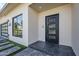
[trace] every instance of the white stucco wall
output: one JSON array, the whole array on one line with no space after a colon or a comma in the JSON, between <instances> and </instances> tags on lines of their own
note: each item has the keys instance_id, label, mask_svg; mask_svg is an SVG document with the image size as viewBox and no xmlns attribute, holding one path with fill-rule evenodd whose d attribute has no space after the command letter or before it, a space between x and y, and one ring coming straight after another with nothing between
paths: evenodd
<instances>
[{"instance_id":1,"label":"white stucco wall","mask_svg":"<svg viewBox=\"0 0 79 59\"><path fill-rule=\"evenodd\" d=\"M39 14L39 38L37 39L44 41L45 41L45 16L49 15L53 15L54 14L59 13L59 44L63 45L72 46L71 41L71 35L72 33L71 26L72 28L71 24L71 20L72 22L71 17L71 5L69 4L67 5L61 6L47 11L43 12Z\"/></svg>"},{"instance_id":2,"label":"white stucco wall","mask_svg":"<svg viewBox=\"0 0 79 59\"><path fill-rule=\"evenodd\" d=\"M72 46L75 53L75 54L79 56L79 4L77 3L75 4L73 4L72 9L73 10L72 13Z\"/></svg>"},{"instance_id":3,"label":"white stucco wall","mask_svg":"<svg viewBox=\"0 0 79 59\"><path fill-rule=\"evenodd\" d=\"M16 8L9 13L9 14L5 16L0 19L0 24L1 24L7 21L8 19L10 24L11 22L11 26L8 27L9 35L9 39L13 41L23 45L28 46L28 5L30 4L22 4ZM23 38L19 38L19 37L12 36L12 17L19 15L19 14L23 14Z\"/></svg>"},{"instance_id":4,"label":"white stucco wall","mask_svg":"<svg viewBox=\"0 0 79 59\"><path fill-rule=\"evenodd\" d=\"M38 15L36 11L29 7L28 12L28 44L34 43L34 42L38 41Z\"/></svg>"}]
</instances>

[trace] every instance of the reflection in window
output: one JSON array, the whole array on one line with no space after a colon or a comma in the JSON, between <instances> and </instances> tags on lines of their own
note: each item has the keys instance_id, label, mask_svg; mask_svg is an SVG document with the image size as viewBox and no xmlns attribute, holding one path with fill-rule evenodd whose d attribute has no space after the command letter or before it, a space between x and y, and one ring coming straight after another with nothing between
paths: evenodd
<instances>
[{"instance_id":1,"label":"reflection in window","mask_svg":"<svg viewBox=\"0 0 79 59\"><path fill-rule=\"evenodd\" d=\"M19 15L15 17L13 17L13 22L12 20L13 26L13 27L12 31L13 29L12 33L13 31L13 36L20 37L22 37L22 28L23 30L22 26L23 24L22 23L23 21L22 14Z\"/></svg>"}]
</instances>

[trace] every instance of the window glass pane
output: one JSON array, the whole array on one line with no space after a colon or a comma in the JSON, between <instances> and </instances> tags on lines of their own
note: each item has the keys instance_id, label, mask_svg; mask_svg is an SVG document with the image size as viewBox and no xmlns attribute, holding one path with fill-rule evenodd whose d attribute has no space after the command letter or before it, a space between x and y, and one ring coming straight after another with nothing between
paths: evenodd
<instances>
[{"instance_id":1,"label":"window glass pane","mask_svg":"<svg viewBox=\"0 0 79 59\"><path fill-rule=\"evenodd\" d=\"M17 37L22 37L22 15L20 15L13 18L13 35Z\"/></svg>"},{"instance_id":2,"label":"window glass pane","mask_svg":"<svg viewBox=\"0 0 79 59\"><path fill-rule=\"evenodd\" d=\"M13 23L14 26L13 28L14 32L13 30L15 37L17 34L17 18L14 18L14 25Z\"/></svg>"}]
</instances>

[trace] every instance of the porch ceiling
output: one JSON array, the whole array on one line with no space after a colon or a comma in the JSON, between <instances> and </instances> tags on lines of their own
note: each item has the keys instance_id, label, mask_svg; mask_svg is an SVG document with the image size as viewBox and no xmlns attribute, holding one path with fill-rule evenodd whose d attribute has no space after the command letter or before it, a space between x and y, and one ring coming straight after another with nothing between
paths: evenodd
<instances>
[{"instance_id":1,"label":"porch ceiling","mask_svg":"<svg viewBox=\"0 0 79 59\"><path fill-rule=\"evenodd\" d=\"M61 6L69 3L34 3L29 6L35 10L40 13L41 12L54 8L59 7L57 6Z\"/></svg>"},{"instance_id":2,"label":"porch ceiling","mask_svg":"<svg viewBox=\"0 0 79 59\"><path fill-rule=\"evenodd\" d=\"M0 17L7 15L7 14L19 5L22 3L8 3L8 4L4 6L4 7L0 12Z\"/></svg>"}]
</instances>

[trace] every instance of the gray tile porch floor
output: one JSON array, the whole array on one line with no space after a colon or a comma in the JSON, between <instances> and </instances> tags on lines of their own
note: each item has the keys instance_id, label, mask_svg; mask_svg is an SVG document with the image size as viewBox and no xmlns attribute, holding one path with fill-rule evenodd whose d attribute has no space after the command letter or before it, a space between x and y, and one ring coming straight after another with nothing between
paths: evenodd
<instances>
[{"instance_id":1,"label":"gray tile porch floor","mask_svg":"<svg viewBox=\"0 0 79 59\"><path fill-rule=\"evenodd\" d=\"M38 41L34 43L29 46L30 47L32 48L40 51L52 56L75 56L75 53L74 53L72 48L68 46L60 45L56 44L48 43L42 41Z\"/></svg>"},{"instance_id":2,"label":"gray tile porch floor","mask_svg":"<svg viewBox=\"0 0 79 59\"><path fill-rule=\"evenodd\" d=\"M75 55L71 47L67 46L60 45L47 43L40 41L38 41L30 45L28 46L30 47L24 48L22 47L17 44L16 46L15 43L13 43L7 40L0 40L0 56L12 56L10 55L19 56L75 56Z\"/></svg>"}]
</instances>

